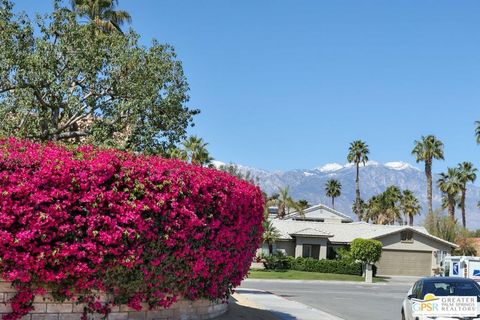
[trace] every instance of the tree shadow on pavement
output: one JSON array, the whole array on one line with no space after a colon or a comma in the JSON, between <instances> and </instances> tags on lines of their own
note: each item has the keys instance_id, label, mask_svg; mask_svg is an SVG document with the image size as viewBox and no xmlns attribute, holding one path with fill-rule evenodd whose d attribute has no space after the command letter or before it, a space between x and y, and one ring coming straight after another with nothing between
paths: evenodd
<instances>
[{"instance_id":1,"label":"tree shadow on pavement","mask_svg":"<svg viewBox=\"0 0 480 320\"><path fill-rule=\"evenodd\" d=\"M289 314L276 311L275 310L275 314L270 311L242 305L236 303L235 299L231 298L229 304L229 308L227 313L214 319L217 320L297 320L297 318Z\"/></svg>"}]
</instances>

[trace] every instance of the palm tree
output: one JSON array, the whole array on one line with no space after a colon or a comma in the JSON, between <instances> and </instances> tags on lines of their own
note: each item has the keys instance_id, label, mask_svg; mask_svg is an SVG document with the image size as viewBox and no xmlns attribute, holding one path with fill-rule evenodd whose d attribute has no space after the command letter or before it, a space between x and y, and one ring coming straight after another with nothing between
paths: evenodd
<instances>
[{"instance_id":1,"label":"palm tree","mask_svg":"<svg viewBox=\"0 0 480 320\"><path fill-rule=\"evenodd\" d=\"M357 215L359 220L360 221L365 220L363 221L369 222L368 211L368 203L365 203L364 200L360 199L359 201L356 201L356 199L352 205L352 212L358 211Z\"/></svg>"},{"instance_id":2,"label":"palm tree","mask_svg":"<svg viewBox=\"0 0 480 320\"><path fill-rule=\"evenodd\" d=\"M475 124L476 125L476 129L475 131L477 144L480 144L480 121L476 121Z\"/></svg>"},{"instance_id":3,"label":"palm tree","mask_svg":"<svg viewBox=\"0 0 480 320\"><path fill-rule=\"evenodd\" d=\"M360 221L361 217L361 201L359 181L359 166L362 162L364 166L368 160L369 149L367 144L363 141L359 140L356 140L351 143L349 148L349 152L347 156L347 161L355 164L356 168L356 197L354 207L354 211L357 215Z\"/></svg>"},{"instance_id":4,"label":"palm tree","mask_svg":"<svg viewBox=\"0 0 480 320\"><path fill-rule=\"evenodd\" d=\"M273 225L271 221L264 220L264 230L262 238L264 243L267 243L269 252L269 255L273 253L273 245L281 236L280 231L276 228Z\"/></svg>"},{"instance_id":5,"label":"palm tree","mask_svg":"<svg viewBox=\"0 0 480 320\"><path fill-rule=\"evenodd\" d=\"M415 145L412 151L412 155L416 156L416 162L424 161L425 165L425 173L427 180L427 193L428 207L429 213L433 212L432 197L432 163L433 159L444 159L443 150L443 143L433 135L426 136L422 136L419 141L415 140Z\"/></svg>"},{"instance_id":6,"label":"palm tree","mask_svg":"<svg viewBox=\"0 0 480 320\"><path fill-rule=\"evenodd\" d=\"M131 24L131 17L129 13L123 10L115 10L119 0L71 0L72 9L79 17L86 18L90 21L90 23L96 26L101 30L107 33L114 32L118 32L122 33L121 26L126 22Z\"/></svg>"},{"instance_id":7,"label":"palm tree","mask_svg":"<svg viewBox=\"0 0 480 320\"><path fill-rule=\"evenodd\" d=\"M394 225L395 221L401 221L400 206L400 202L402 198L402 193L399 187L395 186L389 186L382 195L384 206L384 211L387 218L387 222Z\"/></svg>"},{"instance_id":8,"label":"palm tree","mask_svg":"<svg viewBox=\"0 0 480 320\"><path fill-rule=\"evenodd\" d=\"M457 168L448 168L446 173L441 173L439 178L437 182L438 187L444 194L446 199L448 211L450 218L454 219L455 214L455 210L456 198L461 190L461 183L459 179L459 174Z\"/></svg>"},{"instance_id":9,"label":"palm tree","mask_svg":"<svg viewBox=\"0 0 480 320\"><path fill-rule=\"evenodd\" d=\"M308 209L306 208L310 207L310 205L308 201L304 199L300 199L302 200L298 200L297 203L302 209Z\"/></svg>"},{"instance_id":10,"label":"palm tree","mask_svg":"<svg viewBox=\"0 0 480 320\"><path fill-rule=\"evenodd\" d=\"M196 136L191 136L183 142L183 147L187 155L187 159L193 164L204 166L210 164L213 159L209 155L207 148L208 143L206 143L200 138Z\"/></svg>"},{"instance_id":11,"label":"palm tree","mask_svg":"<svg viewBox=\"0 0 480 320\"><path fill-rule=\"evenodd\" d=\"M458 165L458 178L460 182L461 186L460 185L461 195L460 205L462 212L462 224L465 229L466 227L466 209L465 205L466 201L467 183L472 182L473 183L476 179L476 174L477 170L471 162L463 162Z\"/></svg>"},{"instance_id":12,"label":"palm tree","mask_svg":"<svg viewBox=\"0 0 480 320\"><path fill-rule=\"evenodd\" d=\"M418 200L412 191L407 189L403 191L403 193L402 197L400 201L401 205L401 209L405 217L408 217L408 225L412 226L413 224L413 220L415 215L418 215L421 211L421 207ZM407 222L404 223L407 224Z\"/></svg>"},{"instance_id":13,"label":"palm tree","mask_svg":"<svg viewBox=\"0 0 480 320\"><path fill-rule=\"evenodd\" d=\"M380 195L374 195L368 200L366 204L364 204L365 209L365 213L363 217L364 221L366 222L370 222L370 221L375 224L382 224L386 220L384 214L383 210L383 206L381 202L382 201Z\"/></svg>"},{"instance_id":14,"label":"palm tree","mask_svg":"<svg viewBox=\"0 0 480 320\"><path fill-rule=\"evenodd\" d=\"M267 206L276 206L278 211L277 212L277 217L281 219L285 217L288 213L289 214L291 209L300 213L303 214L303 208L290 196L289 191L289 186L284 188L279 188L279 193L271 197L267 202Z\"/></svg>"},{"instance_id":15,"label":"palm tree","mask_svg":"<svg viewBox=\"0 0 480 320\"><path fill-rule=\"evenodd\" d=\"M366 213L364 219L368 222L370 221L375 224L393 224L397 221L401 221L401 216L400 205L402 197L402 193L400 189L396 186L389 186L385 191L377 195L371 197L368 201L366 205Z\"/></svg>"},{"instance_id":16,"label":"palm tree","mask_svg":"<svg viewBox=\"0 0 480 320\"><path fill-rule=\"evenodd\" d=\"M167 150L164 156L168 158L184 160L182 161L188 161L188 155L186 151L185 150L174 147L172 147Z\"/></svg>"},{"instance_id":17,"label":"palm tree","mask_svg":"<svg viewBox=\"0 0 480 320\"><path fill-rule=\"evenodd\" d=\"M341 190L342 186L340 182L335 179L331 179L326 182L325 190L326 194L326 195L332 199L332 208L335 209L335 198L339 197L341 194Z\"/></svg>"}]
</instances>

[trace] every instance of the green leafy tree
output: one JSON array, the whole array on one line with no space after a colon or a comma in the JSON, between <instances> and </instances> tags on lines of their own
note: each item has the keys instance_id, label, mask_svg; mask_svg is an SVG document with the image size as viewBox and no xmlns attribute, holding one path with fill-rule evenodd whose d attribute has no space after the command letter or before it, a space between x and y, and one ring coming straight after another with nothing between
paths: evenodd
<instances>
[{"instance_id":1,"label":"green leafy tree","mask_svg":"<svg viewBox=\"0 0 480 320\"><path fill-rule=\"evenodd\" d=\"M325 191L327 196L331 198L332 202L332 208L335 209L335 198L339 197L341 194L342 185L341 184L338 180L334 179L331 179L326 182Z\"/></svg>"},{"instance_id":2,"label":"green leafy tree","mask_svg":"<svg viewBox=\"0 0 480 320\"><path fill-rule=\"evenodd\" d=\"M433 159L444 159L443 148L444 146L442 142L433 135L426 136L422 136L420 140L415 140L415 144L412 153L416 158L416 163L423 161L425 165L425 173L427 180L427 191L428 209L428 213L433 212L432 195L432 165Z\"/></svg>"},{"instance_id":3,"label":"green leafy tree","mask_svg":"<svg viewBox=\"0 0 480 320\"><path fill-rule=\"evenodd\" d=\"M457 236L455 243L459 246L459 247L455 249L452 255L467 256L477 256L477 252L474 240L472 239L471 238L470 233L466 228L462 228Z\"/></svg>"},{"instance_id":4,"label":"green leafy tree","mask_svg":"<svg viewBox=\"0 0 480 320\"><path fill-rule=\"evenodd\" d=\"M480 229L476 229L476 230L469 231L469 237L473 237L476 238L480 237Z\"/></svg>"},{"instance_id":5,"label":"green leafy tree","mask_svg":"<svg viewBox=\"0 0 480 320\"><path fill-rule=\"evenodd\" d=\"M405 217L408 218L408 223L411 227L413 224L414 216L420 214L421 210L421 206L418 200L412 191L407 189L403 191L403 193L402 197L400 201L401 209ZM405 221L405 224L407 224L407 221Z\"/></svg>"},{"instance_id":6,"label":"green leafy tree","mask_svg":"<svg viewBox=\"0 0 480 320\"><path fill-rule=\"evenodd\" d=\"M354 164L356 167L356 198L354 204L354 211L360 221L362 217L360 188L359 179L359 167L361 162L364 166L368 160L369 148L367 144L363 141L359 140L355 140L350 144L349 151L347 157L347 161Z\"/></svg>"},{"instance_id":7,"label":"green leafy tree","mask_svg":"<svg viewBox=\"0 0 480 320\"><path fill-rule=\"evenodd\" d=\"M357 238L352 241L350 248L350 251L353 258L362 262L365 267L365 271L369 269L368 266L374 264L380 260L382 251L382 244L379 240ZM367 274L368 270L365 274L365 281L367 281Z\"/></svg>"},{"instance_id":8,"label":"green leafy tree","mask_svg":"<svg viewBox=\"0 0 480 320\"><path fill-rule=\"evenodd\" d=\"M460 200L460 206L462 213L462 226L466 229L466 203L467 183L471 182L472 184L476 179L476 174L477 170L471 162L463 162L458 165L458 177L460 184L461 199Z\"/></svg>"},{"instance_id":9,"label":"green leafy tree","mask_svg":"<svg viewBox=\"0 0 480 320\"><path fill-rule=\"evenodd\" d=\"M441 173L437 182L438 187L443 194L447 202L448 214L453 220L455 215L455 210L456 198L460 192L462 185L459 179L459 172L457 168L448 168L446 173Z\"/></svg>"},{"instance_id":10,"label":"green leafy tree","mask_svg":"<svg viewBox=\"0 0 480 320\"><path fill-rule=\"evenodd\" d=\"M357 238L351 242L350 250L351 254L355 259L367 264L373 264L379 261L381 257L382 248L382 244L379 240Z\"/></svg>"},{"instance_id":11,"label":"green leafy tree","mask_svg":"<svg viewBox=\"0 0 480 320\"><path fill-rule=\"evenodd\" d=\"M223 164L218 167L218 169L226 172L238 178L249 182L253 184L258 185L259 181L258 177L254 176L254 175L251 171L247 170L240 170L240 168L235 164L232 163L228 164Z\"/></svg>"},{"instance_id":12,"label":"green leafy tree","mask_svg":"<svg viewBox=\"0 0 480 320\"><path fill-rule=\"evenodd\" d=\"M460 231L460 228L456 220L449 215L446 216L441 213L439 209L435 211L427 214L426 218L424 222L424 226L430 234L431 234L447 241L455 242L457 236Z\"/></svg>"},{"instance_id":13,"label":"green leafy tree","mask_svg":"<svg viewBox=\"0 0 480 320\"><path fill-rule=\"evenodd\" d=\"M122 33L121 26L126 22L131 24L131 17L128 12L121 10L115 10L118 4L118 0L71 0L72 10L81 18L86 18L92 24L104 32L109 33L116 31Z\"/></svg>"},{"instance_id":14,"label":"green leafy tree","mask_svg":"<svg viewBox=\"0 0 480 320\"><path fill-rule=\"evenodd\" d=\"M96 145L148 153L163 152L183 139L194 115L199 111L186 108L188 87L181 64L176 58L173 48L154 41L150 47L139 45L139 36L132 31L125 35L118 33L102 34L92 37L91 26L78 23L74 12L56 5L54 12L38 20L38 31L35 31L29 19L14 15L11 2L7 0L0 0L0 116L2 120L0 134L42 141L52 140L67 143L90 143Z\"/></svg>"}]
</instances>

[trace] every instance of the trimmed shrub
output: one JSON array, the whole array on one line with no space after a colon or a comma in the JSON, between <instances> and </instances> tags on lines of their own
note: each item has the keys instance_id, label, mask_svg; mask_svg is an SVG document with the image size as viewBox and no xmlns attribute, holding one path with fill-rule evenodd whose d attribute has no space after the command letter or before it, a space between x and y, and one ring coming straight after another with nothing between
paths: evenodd
<instances>
[{"instance_id":1,"label":"trimmed shrub","mask_svg":"<svg viewBox=\"0 0 480 320\"><path fill-rule=\"evenodd\" d=\"M355 260L352 255L350 249L350 247L340 247L336 249L336 260L342 260L350 262L355 262Z\"/></svg>"},{"instance_id":2,"label":"trimmed shrub","mask_svg":"<svg viewBox=\"0 0 480 320\"><path fill-rule=\"evenodd\" d=\"M286 255L281 252L275 252L274 254L268 255L264 255L263 258L263 264L266 270L286 270L290 268L290 259Z\"/></svg>"},{"instance_id":3,"label":"trimmed shrub","mask_svg":"<svg viewBox=\"0 0 480 320\"><path fill-rule=\"evenodd\" d=\"M13 310L7 319L18 319L33 309L32 304L35 295L50 291L59 300L80 297L79 302L88 303L88 311L108 314L111 306L125 303L136 310L141 308L140 302L145 302L151 307L169 307L179 295L192 300L203 298L214 300L227 298L232 289L239 284L246 275L262 236L263 198L259 188L223 172L153 156L138 156L114 150L105 150L87 146L71 149L51 144L44 145L12 139L0 139L0 278L12 282L18 293L10 302ZM114 298L105 305L98 303L98 291L111 294Z\"/></svg>"},{"instance_id":4,"label":"trimmed shrub","mask_svg":"<svg viewBox=\"0 0 480 320\"><path fill-rule=\"evenodd\" d=\"M293 270L326 273L343 274L358 275L362 275L362 263L353 262L346 260L327 260L325 259L319 260L311 258L300 258L293 258L289 259L289 268Z\"/></svg>"},{"instance_id":5,"label":"trimmed shrub","mask_svg":"<svg viewBox=\"0 0 480 320\"><path fill-rule=\"evenodd\" d=\"M378 241L378 240L357 238L352 241L350 251L353 258L360 261L364 263L373 264L380 260L381 255L382 251L382 242Z\"/></svg>"}]
</instances>

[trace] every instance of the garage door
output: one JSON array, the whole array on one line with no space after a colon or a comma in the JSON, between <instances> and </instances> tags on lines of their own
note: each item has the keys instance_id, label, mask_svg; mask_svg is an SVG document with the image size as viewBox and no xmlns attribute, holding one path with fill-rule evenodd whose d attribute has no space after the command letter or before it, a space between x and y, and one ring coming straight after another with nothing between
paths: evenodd
<instances>
[{"instance_id":1,"label":"garage door","mask_svg":"<svg viewBox=\"0 0 480 320\"><path fill-rule=\"evenodd\" d=\"M430 252L407 251L399 250L382 250L382 255L380 261L376 263L378 275L399 275L422 276L428 276L431 274L432 262L432 253Z\"/></svg>"}]
</instances>

